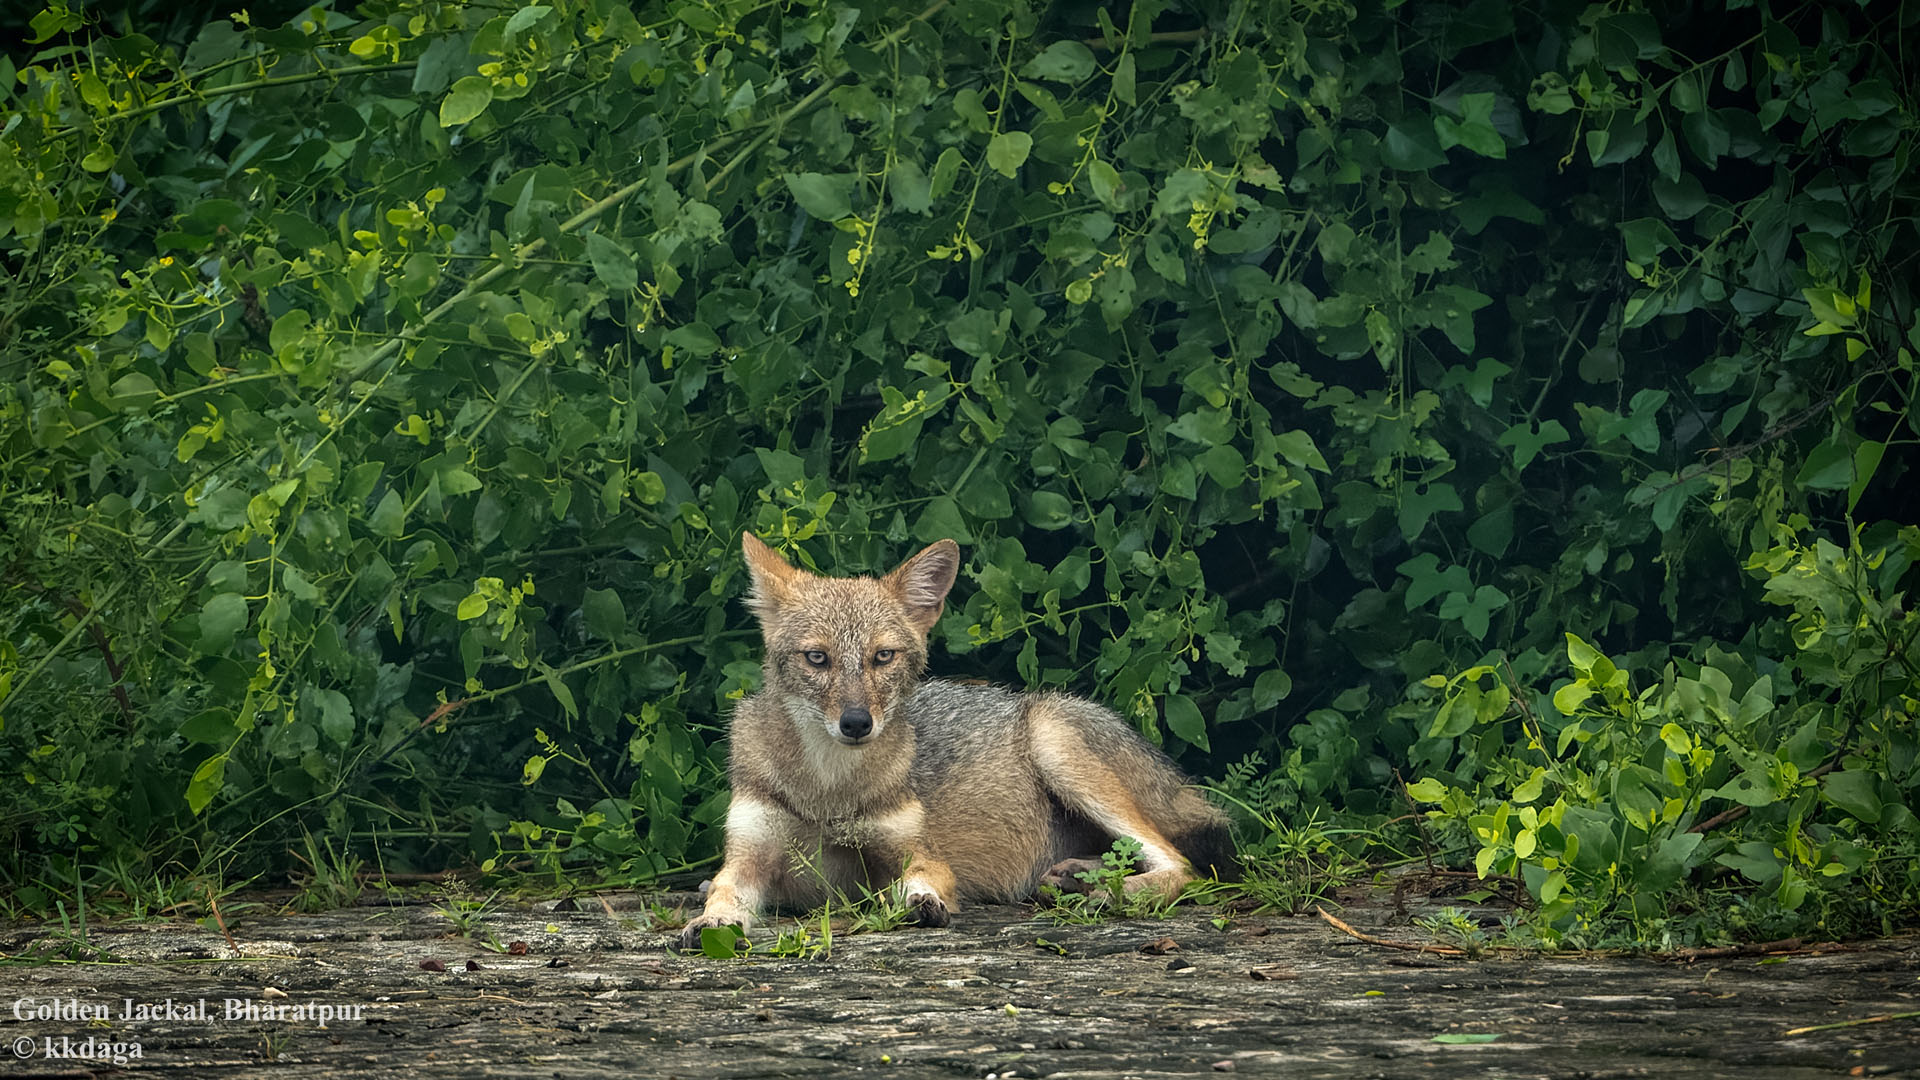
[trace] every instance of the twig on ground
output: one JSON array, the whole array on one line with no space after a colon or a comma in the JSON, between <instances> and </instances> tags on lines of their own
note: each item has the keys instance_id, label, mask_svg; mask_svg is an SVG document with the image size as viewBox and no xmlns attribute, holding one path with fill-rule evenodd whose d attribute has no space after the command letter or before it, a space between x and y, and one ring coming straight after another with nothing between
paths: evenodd
<instances>
[{"instance_id":1,"label":"twig on ground","mask_svg":"<svg viewBox=\"0 0 1920 1080\"><path fill-rule=\"evenodd\" d=\"M211 885L208 887L209 907L217 925L233 953L237 956L241 955L241 951L233 935L224 920L220 912L215 891Z\"/></svg>"},{"instance_id":2,"label":"twig on ground","mask_svg":"<svg viewBox=\"0 0 1920 1080\"><path fill-rule=\"evenodd\" d=\"M1426 945L1394 941L1367 934L1327 912L1323 907L1316 906L1316 911L1322 919L1335 928L1364 943L1394 949L1439 955L1466 956L1465 950L1448 946Z\"/></svg>"},{"instance_id":3,"label":"twig on ground","mask_svg":"<svg viewBox=\"0 0 1920 1080\"><path fill-rule=\"evenodd\" d=\"M1807 1026L1789 1030L1783 1033L1784 1038L1822 1031L1854 1027L1877 1023L1920 1018L1920 1010L1900 1013L1886 1014L1827 1024Z\"/></svg>"}]
</instances>

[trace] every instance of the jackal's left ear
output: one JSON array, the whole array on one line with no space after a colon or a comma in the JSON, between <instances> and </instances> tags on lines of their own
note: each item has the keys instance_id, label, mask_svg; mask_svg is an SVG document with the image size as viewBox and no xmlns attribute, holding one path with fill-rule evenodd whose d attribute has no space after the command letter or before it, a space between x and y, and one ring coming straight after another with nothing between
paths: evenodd
<instances>
[{"instance_id":1,"label":"jackal's left ear","mask_svg":"<svg viewBox=\"0 0 1920 1080\"><path fill-rule=\"evenodd\" d=\"M909 620L923 633L931 629L939 617L945 597L954 583L960 564L960 550L952 539L943 539L924 549L897 568L884 579L884 583L898 594L905 603Z\"/></svg>"},{"instance_id":2,"label":"jackal's left ear","mask_svg":"<svg viewBox=\"0 0 1920 1080\"><path fill-rule=\"evenodd\" d=\"M772 614L788 597L792 585L804 572L794 567L750 531L743 533L742 546L751 581L751 588L748 600L749 605L762 619Z\"/></svg>"}]
</instances>

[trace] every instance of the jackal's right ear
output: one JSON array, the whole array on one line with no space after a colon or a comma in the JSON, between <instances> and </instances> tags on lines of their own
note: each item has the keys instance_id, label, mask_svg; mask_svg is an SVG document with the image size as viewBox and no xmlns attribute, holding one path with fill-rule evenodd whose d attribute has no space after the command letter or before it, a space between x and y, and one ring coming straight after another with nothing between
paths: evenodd
<instances>
[{"instance_id":1,"label":"jackal's right ear","mask_svg":"<svg viewBox=\"0 0 1920 1080\"><path fill-rule=\"evenodd\" d=\"M960 549L952 539L943 539L924 549L890 573L884 580L905 602L909 619L922 633L928 632L939 619L945 598L955 581L960 564Z\"/></svg>"},{"instance_id":2,"label":"jackal's right ear","mask_svg":"<svg viewBox=\"0 0 1920 1080\"><path fill-rule=\"evenodd\" d=\"M748 600L749 606L763 618L773 613L788 597L794 583L803 572L795 568L774 550L749 531L743 533L742 544L746 563L750 573L751 588Z\"/></svg>"}]
</instances>

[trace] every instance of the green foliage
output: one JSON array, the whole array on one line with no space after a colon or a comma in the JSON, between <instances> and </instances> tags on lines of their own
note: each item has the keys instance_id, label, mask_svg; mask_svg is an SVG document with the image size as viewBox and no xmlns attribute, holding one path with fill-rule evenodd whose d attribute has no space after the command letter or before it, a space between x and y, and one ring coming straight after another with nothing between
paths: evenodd
<instances>
[{"instance_id":1,"label":"green foliage","mask_svg":"<svg viewBox=\"0 0 1920 1080\"><path fill-rule=\"evenodd\" d=\"M1539 903L1536 932L1552 941L1618 913L1640 924L1661 921L1673 888L1702 867L1734 870L1785 912L1798 911L1816 890L1827 892L1817 922L1835 932L1888 931L1920 900L1912 801L1916 788L1914 717L1920 708L1910 674L1920 662L1920 624L1892 592L1920 553L1920 528L1889 529L1869 548L1857 533L1847 549L1820 538L1803 544L1795 532L1808 524L1796 516L1777 530L1778 545L1754 553L1747 564L1770 602L1794 609L1770 640L1732 651L1708 645L1701 662L1673 659L1650 685L1635 686L1629 673L1575 634L1566 635L1570 679L1545 692L1521 691L1512 737L1505 730L1513 696L1489 665L1427 683L1444 694L1430 734L1460 739L1470 749L1454 769L1476 782L1454 787L1430 776L1408 786L1409 796L1440 807L1428 815L1471 836L1479 872L1519 876Z\"/></svg>"},{"instance_id":2,"label":"green foliage","mask_svg":"<svg viewBox=\"0 0 1920 1080\"><path fill-rule=\"evenodd\" d=\"M49 910L129 858L164 876L286 871L304 830L398 870L468 862L634 881L712 859L724 801L719 743L725 709L760 679L736 550L750 528L807 565L842 573L885 569L917 544L952 536L970 560L933 643L940 670L1096 695L1193 767L1263 754L1261 812L1281 822L1332 812L1364 838L1427 798L1454 853L1526 881L1546 937L1619 918L1652 935L1653 896L1741 879L1781 911L1817 911L1834 932L1890 927L1916 912L1910 535L1893 500L1913 462L1915 116L1908 7L1816 3L1784 15L1739 4L1670 21L1630 7L1137 0L1099 5L563 1L508 10L445 0L311 7L285 24L125 25L61 0L0 65L0 333L7 363L0 387L0 814L5 880Z\"/></svg>"}]
</instances>

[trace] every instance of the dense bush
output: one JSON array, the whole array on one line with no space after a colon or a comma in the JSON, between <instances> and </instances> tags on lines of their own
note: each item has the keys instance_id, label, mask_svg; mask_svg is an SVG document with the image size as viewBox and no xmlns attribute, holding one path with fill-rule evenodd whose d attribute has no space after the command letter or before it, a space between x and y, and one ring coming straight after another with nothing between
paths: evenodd
<instances>
[{"instance_id":1,"label":"dense bush","mask_svg":"<svg viewBox=\"0 0 1920 1080\"><path fill-rule=\"evenodd\" d=\"M27 910L93 882L285 870L289 851L351 850L392 870L500 860L636 881L713 854L725 709L760 678L736 550L748 528L823 571L876 571L936 537L958 538L970 559L935 644L939 671L1095 694L1271 822L1339 814L1355 850L1428 850L1524 881L1542 934L1676 940L1728 927L1689 919L1688 890L1741 887L1736 922L1878 931L1918 908L1913 586L1920 536L1897 497L1913 461L1916 98L1910 5L1686 6L1150 1L1097 4L564 0L516 8L429 0L143 27L56 0L0 69L0 238L7 373L0 390L0 687L4 877Z\"/></svg>"}]
</instances>

